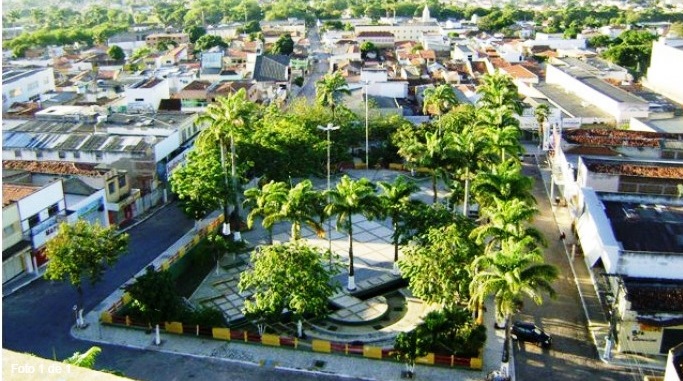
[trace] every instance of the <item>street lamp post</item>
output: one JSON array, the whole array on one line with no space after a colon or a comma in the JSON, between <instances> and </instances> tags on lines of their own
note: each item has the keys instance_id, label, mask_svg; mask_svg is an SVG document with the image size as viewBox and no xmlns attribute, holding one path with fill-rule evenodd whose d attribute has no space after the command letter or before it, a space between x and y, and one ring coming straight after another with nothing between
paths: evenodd
<instances>
[{"instance_id":1,"label":"street lamp post","mask_svg":"<svg viewBox=\"0 0 683 381\"><path fill-rule=\"evenodd\" d=\"M365 146L366 160L366 169L370 169L369 166L369 130L368 107L368 89L369 81L363 81L365 89L365 132L366 142Z\"/></svg>"},{"instance_id":2,"label":"street lamp post","mask_svg":"<svg viewBox=\"0 0 683 381\"><path fill-rule=\"evenodd\" d=\"M327 201L329 205L330 199L329 193L331 188L331 167L330 160L331 144L330 131L337 130L341 127L335 126L331 123L326 126L318 126L317 128L323 131L327 131ZM328 218L328 250L330 258L330 263L332 263L331 237L331 215Z\"/></svg>"}]
</instances>

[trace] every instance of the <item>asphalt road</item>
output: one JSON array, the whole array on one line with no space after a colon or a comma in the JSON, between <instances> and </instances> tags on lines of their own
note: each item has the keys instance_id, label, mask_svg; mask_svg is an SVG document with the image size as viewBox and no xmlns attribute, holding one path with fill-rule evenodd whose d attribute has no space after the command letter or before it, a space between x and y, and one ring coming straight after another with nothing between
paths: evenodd
<instances>
[{"instance_id":1,"label":"asphalt road","mask_svg":"<svg viewBox=\"0 0 683 381\"><path fill-rule=\"evenodd\" d=\"M545 251L546 262L559 268L561 277L553 284L558 296L555 300L544 297L544 303L538 306L529 300L525 300L523 308L517 319L536 323L553 337L552 349L545 350L530 343L514 343L515 351L516 374L518 380L555 380L559 381L600 380L643 380L630 370L614 368L600 361L587 329L587 324L578 293L562 243L559 239L560 234L553 216L550 203L537 167L527 162L524 166L524 173L534 179L534 194L538 203L539 214L535 220L535 225L544 235L549 243Z\"/></svg>"},{"instance_id":2,"label":"asphalt road","mask_svg":"<svg viewBox=\"0 0 683 381\"><path fill-rule=\"evenodd\" d=\"M18 352L31 353L40 357L61 360L78 351L83 352L95 344L76 340L70 336L70 329L75 321L72 309L77 297L76 291L67 283L40 279L2 299L2 347ZM99 345L103 350L97 361L96 368L117 370L134 379L155 381L182 380L196 379L201 380L231 379L236 380L340 380L340 377L263 368L251 365L214 359L206 359L106 345ZM84 287L85 311L89 311L149 263L168 247L193 227L193 221L186 218L176 204L171 204L131 230L129 250L106 274L103 281L93 287L88 284Z\"/></svg>"}]
</instances>

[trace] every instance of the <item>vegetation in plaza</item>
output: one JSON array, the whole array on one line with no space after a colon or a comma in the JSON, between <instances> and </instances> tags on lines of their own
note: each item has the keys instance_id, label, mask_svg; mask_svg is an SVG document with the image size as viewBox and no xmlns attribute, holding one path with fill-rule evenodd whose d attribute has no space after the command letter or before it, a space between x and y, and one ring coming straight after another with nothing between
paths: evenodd
<instances>
[{"instance_id":1,"label":"vegetation in plaza","mask_svg":"<svg viewBox=\"0 0 683 381\"><path fill-rule=\"evenodd\" d=\"M422 337L414 330L411 331L398 333L394 343L394 354L399 361L403 361L405 363L408 374L412 377L413 376L417 358L425 356L428 352L426 343L423 337Z\"/></svg>"},{"instance_id":2,"label":"vegetation in plaza","mask_svg":"<svg viewBox=\"0 0 683 381\"><path fill-rule=\"evenodd\" d=\"M83 293L82 282L87 278L92 286L101 281L107 268L115 264L121 254L127 251L129 240L128 233L118 234L115 226L103 227L98 224L92 224L87 221L80 219L73 224L61 223L56 236L47 242L45 252L49 261L44 275L45 279L62 281L67 280L75 287L78 294L78 309L82 308L83 302Z\"/></svg>"},{"instance_id":3,"label":"vegetation in plaza","mask_svg":"<svg viewBox=\"0 0 683 381\"><path fill-rule=\"evenodd\" d=\"M340 102L341 95L350 95L351 94L346 81L339 70L335 72L327 74L316 82L316 102L321 106L330 108L332 115L332 123L337 123L336 112L338 108L345 108Z\"/></svg>"},{"instance_id":4,"label":"vegetation in plaza","mask_svg":"<svg viewBox=\"0 0 683 381\"><path fill-rule=\"evenodd\" d=\"M427 302L450 307L465 304L469 301L469 287L472 277L468 267L481 251L480 247L469 237L475 225L467 218L460 216L455 216L453 222L447 226L429 229L427 233L412 242L404 248L404 257L398 261L401 272L409 281L409 286L412 294Z\"/></svg>"},{"instance_id":5,"label":"vegetation in plaza","mask_svg":"<svg viewBox=\"0 0 683 381\"><path fill-rule=\"evenodd\" d=\"M88 349L84 353L76 352L71 356L63 360L62 362L67 364L85 368L90 369L94 369L96 359L101 354L102 350L99 346L93 346Z\"/></svg>"},{"instance_id":6,"label":"vegetation in plaza","mask_svg":"<svg viewBox=\"0 0 683 381\"><path fill-rule=\"evenodd\" d=\"M328 266L321 251L298 241L285 244L279 244L262 247L252 253L250 269L241 274L238 286L241 292L251 294L245 301L244 315L256 322L262 335L267 322L278 321L286 310L291 312L298 323L298 336L302 337L302 320L307 317L316 318L324 317L328 312L328 300L339 288L338 284L331 282L331 278L337 274L339 269L336 265Z\"/></svg>"},{"instance_id":7,"label":"vegetation in plaza","mask_svg":"<svg viewBox=\"0 0 683 381\"><path fill-rule=\"evenodd\" d=\"M354 277L355 275L353 249L353 215L364 215L369 221L379 216L381 212L381 207L380 200L376 194L376 185L366 178L356 180L352 180L348 175L344 175L332 190L326 192L331 202L325 208L327 215L336 216L336 225L338 230L346 232L349 238L349 274L348 289L351 290L355 289Z\"/></svg>"},{"instance_id":8,"label":"vegetation in plaza","mask_svg":"<svg viewBox=\"0 0 683 381\"><path fill-rule=\"evenodd\" d=\"M381 205L382 215L388 217L391 221L393 229L392 240L394 248L394 269L398 271L399 249L399 243L401 242L402 234L405 230L407 220L409 215L419 207L421 201L410 198L412 195L419 190L419 185L403 176L398 176L392 183L386 182L380 182L377 184L381 190L379 197Z\"/></svg>"},{"instance_id":9,"label":"vegetation in plaza","mask_svg":"<svg viewBox=\"0 0 683 381\"><path fill-rule=\"evenodd\" d=\"M244 204L250 211L247 217L247 226L251 229L256 219L261 218L263 227L268 231L269 243L273 244L273 236L272 231L274 224L280 221L280 212L288 196L288 188L287 183L271 181L260 187L255 187L245 190L245 199Z\"/></svg>"},{"instance_id":10,"label":"vegetation in plaza","mask_svg":"<svg viewBox=\"0 0 683 381\"><path fill-rule=\"evenodd\" d=\"M180 317L184 309L183 303L181 298L176 292L174 282L170 272L166 271L156 271L153 266L149 266L146 270L145 274L137 277L134 282L126 287L126 291L131 295L133 301L132 306L141 313L143 317L150 325L155 326L166 321L177 321Z\"/></svg>"}]
</instances>

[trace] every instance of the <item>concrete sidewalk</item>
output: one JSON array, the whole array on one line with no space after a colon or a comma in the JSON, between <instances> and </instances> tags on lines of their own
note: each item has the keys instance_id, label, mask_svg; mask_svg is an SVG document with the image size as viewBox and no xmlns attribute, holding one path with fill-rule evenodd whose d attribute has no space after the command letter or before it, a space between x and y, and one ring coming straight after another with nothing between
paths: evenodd
<instances>
[{"instance_id":1,"label":"concrete sidewalk","mask_svg":"<svg viewBox=\"0 0 683 381\"><path fill-rule=\"evenodd\" d=\"M612 351L610 357L606 356L605 348L610 325L597 289L595 276L586 265L581 255L577 254L573 246L579 246L578 238L573 234L572 224L573 220L568 206L557 205L551 198L551 206L559 231L565 233L564 248L579 294L583 310L588 322L588 329L602 361L614 366L633 368L633 367L663 371L666 366L666 357L619 353ZM537 167L541 175L548 198L550 199L551 169L546 165L547 161L546 154L540 156L534 155Z\"/></svg>"}]
</instances>

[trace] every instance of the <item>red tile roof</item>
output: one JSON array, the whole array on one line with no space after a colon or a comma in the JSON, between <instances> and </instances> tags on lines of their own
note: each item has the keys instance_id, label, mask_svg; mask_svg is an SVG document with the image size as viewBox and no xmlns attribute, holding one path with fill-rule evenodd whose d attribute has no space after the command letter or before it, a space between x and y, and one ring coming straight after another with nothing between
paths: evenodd
<instances>
[{"instance_id":1,"label":"red tile roof","mask_svg":"<svg viewBox=\"0 0 683 381\"><path fill-rule=\"evenodd\" d=\"M58 161L34 161L12 160L3 160L3 169L23 170L34 173L55 174L80 175L89 176L98 176L104 171L96 170L94 164L79 163Z\"/></svg>"},{"instance_id":2,"label":"red tile roof","mask_svg":"<svg viewBox=\"0 0 683 381\"><path fill-rule=\"evenodd\" d=\"M42 187L30 185L2 184L2 195L3 207L20 200L26 197L40 189Z\"/></svg>"},{"instance_id":3,"label":"red tile roof","mask_svg":"<svg viewBox=\"0 0 683 381\"><path fill-rule=\"evenodd\" d=\"M502 69L511 76L515 78L524 79L539 79L536 75L524 67L520 65L511 65Z\"/></svg>"}]
</instances>

